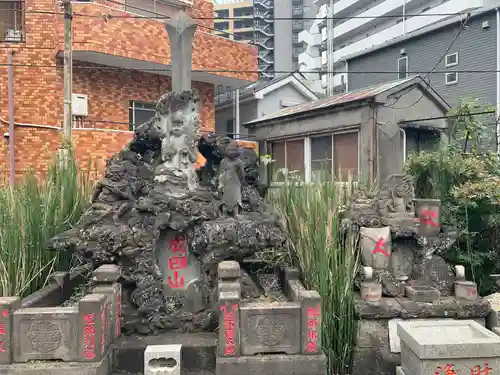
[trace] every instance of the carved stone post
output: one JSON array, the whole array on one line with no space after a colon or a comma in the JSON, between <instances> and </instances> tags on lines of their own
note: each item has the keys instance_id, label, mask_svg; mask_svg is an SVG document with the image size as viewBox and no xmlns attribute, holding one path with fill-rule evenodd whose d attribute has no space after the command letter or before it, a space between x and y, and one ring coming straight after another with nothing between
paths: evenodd
<instances>
[{"instance_id":1,"label":"carved stone post","mask_svg":"<svg viewBox=\"0 0 500 375\"><path fill-rule=\"evenodd\" d=\"M192 62L192 45L194 36L197 26L196 22L183 12L180 12L165 22L165 27L169 37L171 48L172 82L172 91L178 93L191 88Z\"/></svg>"}]
</instances>

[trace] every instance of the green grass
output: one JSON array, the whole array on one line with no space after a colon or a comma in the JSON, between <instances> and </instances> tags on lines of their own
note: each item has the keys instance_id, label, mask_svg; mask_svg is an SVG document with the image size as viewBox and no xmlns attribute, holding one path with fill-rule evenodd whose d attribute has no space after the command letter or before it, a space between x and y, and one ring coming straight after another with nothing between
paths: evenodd
<instances>
[{"instance_id":1,"label":"green grass","mask_svg":"<svg viewBox=\"0 0 500 375\"><path fill-rule=\"evenodd\" d=\"M46 248L47 241L55 235L72 227L83 213L89 199L89 174L84 175L80 173L74 155L70 153L65 164L54 160L49 169L45 182L38 183L36 179L32 174L28 174L21 183L13 188L8 186L0 188L0 296L25 296L36 291L45 285L52 271L69 269L71 258L65 254L49 252Z\"/></svg>"},{"instance_id":2,"label":"green grass","mask_svg":"<svg viewBox=\"0 0 500 375\"><path fill-rule=\"evenodd\" d=\"M317 290L322 298L323 309L322 342L323 349L328 358L329 374L348 374L356 332L356 323L354 317L354 280L356 267L358 262L356 249L355 236L350 233L342 235L339 214L345 201L346 194L341 194L341 185L334 182L327 182L301 186L289 184L271 189L269 200L271 204L281 215L288 229L292 248L289 255L292 263L301 270L301 277L306 288ZM348 193L352 186L350 182L346 184Z\"/></svg>"}]
</instances>

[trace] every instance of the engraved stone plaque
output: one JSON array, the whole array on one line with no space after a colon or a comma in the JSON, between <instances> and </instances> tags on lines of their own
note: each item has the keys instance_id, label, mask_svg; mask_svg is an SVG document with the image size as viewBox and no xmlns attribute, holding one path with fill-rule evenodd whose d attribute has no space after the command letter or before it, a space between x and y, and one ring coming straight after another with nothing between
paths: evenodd
<instances>
[{"instance_id":1,"label":"engraved stone plaque","mask_svg":"<svg viewBox=\"0 0 500 375\"><path fill-rule=\"evenodd\" d=\"M241 343L241 351L242 355L254 355L260 353L279 353L296 354L300 352L300 304L292 302L283 304L257 303L241 304L240 309Z\"/></svg>"},{"instance_id":2,"label":"engraved stone plaque","mask_svg":"<svg viewBox=\"0 0 500 375\"><path fill-rule=\"evenodd\" d=\"M17 329L17 334L12 336L14 362L26 362L30 360L54 360L73 361L78 359L78 343L77 339L78 325L77 317L78 311L76 307L31 308L20 309L15 312L13 317L14 325Z\"/></svg>"}]
</instances>

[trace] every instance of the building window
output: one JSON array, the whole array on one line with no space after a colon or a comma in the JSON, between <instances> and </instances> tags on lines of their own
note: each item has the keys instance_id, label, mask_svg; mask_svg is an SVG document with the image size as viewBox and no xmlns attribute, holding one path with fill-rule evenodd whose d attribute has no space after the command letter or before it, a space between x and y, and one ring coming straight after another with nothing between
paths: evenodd
<instances>
[{"instance_id":1,"label":"building window","mask_svg":"<svg viewBox=\"0 0 500 375\"><path fill-rule=\"evenodd\" d=\"M446 55L445 60L445 66L448 67L457 66L458 64L458 52L450 54L448 54Z\"/></svg>"},{"instance_id":2,"label":"building window","mask_svg":"<svg viewBox=\"0 0 500 375\"><path fill-rule=\"evenodd\" d=\"M305 156L305 141L309 142L309 139L303 139L271 142L271 155L275 161L272 166L273 172L272 171L273 180L279 182L284 181L285 177L284 173L279 173L282 168L286 168L288 172L292 172L302 180L310 180L315 181L323 179L332 179L334 176L336 180L345 181L351 176L356 179L358 171L358 131L325 135L311 136L310 141L310 155ZM306 161L311 174L306 177L305 168Z\"/></svg>"},{"instance_id":3,"label":"building window","mask_svg":"<svg viewBox=\"0 0 500 375\"><path fill-rule=\"evenodd\" d=\"M445 83L446 85L450 85L457 84L458 82L458 73L456 72L451 72L449 73L445 73Z\"/></svg>"},{"instance_id":4,"label":"building window","mask_svg":"<svg viewBox=\"0 0 500 375\"><path fill-rule=\"evenodd\" d=\"M156 103L152 103L135 101L129 101L129 130L134 131L135 128L151 119L155 115L156 109Z\"/></svg>"},{"instance_id":5,"label":"building window","mask_svg":"<svg viewBox=\"0 0 500 375\"><path fill-rule=\"evenodd\" d=\"M408 77L408 56L406 56L398 58L398 79L403 79Z\"/></svg>"},{"instance_id":6,"label":"building window","mask_svg":"<svg viewBox=\"0 0 500 375\"><path fill-rule=\"evenodd\" d=\"M0 41L7 42L21 42L25 39L23 37L24 25L24 1L0 1Z\"/></svg>"},{"instance_id":7,"label":"building window","mask_svg":"<svg viewBox=\"0 0 500 375\"><path fill-rule=\"evenodd\" d=\"M358 132L343 133L316 137L311 137L311 178L314 180L334 177L338 180L345 181L351 176L355 179L358 172Z\"/></svg>"},{"instance_id":8,"label":"building window","mask_svg":"<svg viewBox=\"0 0 500 375\"><path fill-rule=\"evenodd\" d=\"M230 119L226 121L226 135L230 138L234 139L234 120L232 119Z\"/></svg>"},{"instance_id":9,"label":"building window","mask_svg":"<svg viewBox=\"0 0 500 375\"><path fill-rule=\"evenodd\" d=\"M303 180L305 176L304 161L304 139L274 142L271 144L272 156L275 161L272 165L272 174L274 181L283 182L287 174L283 174L281 170L286 167L289 177L295 176Z\"/></svg>"}]
</instances>

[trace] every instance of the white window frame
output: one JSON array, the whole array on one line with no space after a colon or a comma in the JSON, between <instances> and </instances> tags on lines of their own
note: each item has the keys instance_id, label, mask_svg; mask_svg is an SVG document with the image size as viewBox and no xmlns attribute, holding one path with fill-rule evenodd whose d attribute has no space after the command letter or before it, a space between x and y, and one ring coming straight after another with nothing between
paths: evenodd
<instances>
[{"instance_id":1,"label":"white window frame","mask_svg":"<svg viewBox=\"0 0 500 375\"><path fill-rule=\"evenodd\" d=\"M128 102L130 103L131 101L131 106L129 103L129 109L133 110L132 111L132 121L133 127L132 131L135 131L136 121L135 116L136 118L136 112L134 111L139 110L150 111L149 109L138 107L136 109L136 104L156 104L152 102L141 101L137 100L132 100ZM152 112L156 112L156 110L151 110Z\"/></svg>"},{"instance_id":2,"label":"white window frame","mask_svg":"<svg viewBox=\"0 0 500 375\"><path fill-rule=\"evenodd\" d=\"M450 73L445 73L445 84L448 85L453 85L458 83L459 81L459 73L457 72L448 72ZM455 74L456 79L453 81L449 81L448 77L449 77L454 74Z\"/></svg>"},{"instance_id":3,"label":"white window frame","mask_svg":"<svg viewBox=\"0 0 500 375\"><path fill-rule=\"evenodd\" d=\"M457 66L459 63L459 53L457 52L449 54L448 53L445 57L445 67L450 67ZM452 63L450 63L448 62L448 58L452 56L454 56L456 57L456 61Z\"/></svg>"},{"instance_id":4,"label":"white window frame","mask_svg":"<svg viewBox=\"0 0 500 375\"><path fill-rule=\"evenodd\" d=\"M398 79L401 79L408 78L409 74L409 61L408 56L402 56L404 57L399 57L397 60L397 69ZM405 77L402 77L400 76L402 72L400 70L400 61L401 61L404 60L406 61L406 70Z\"/></svg>"}]
</instances>

